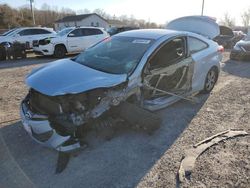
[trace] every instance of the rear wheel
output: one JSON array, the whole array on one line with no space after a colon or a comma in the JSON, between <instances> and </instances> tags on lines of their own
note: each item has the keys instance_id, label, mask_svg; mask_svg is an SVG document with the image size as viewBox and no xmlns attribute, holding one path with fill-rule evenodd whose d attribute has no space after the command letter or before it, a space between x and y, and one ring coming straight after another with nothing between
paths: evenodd
<instances>
[{"instance_id":1,"label":"rear wheel","mask_svg":"<svg viewBox=\"0 0 250 188\"><path fill-rule=\"evenodd\" d=\"M65 57L66 51L65 47L61 45L59 45L55 47L54 56L55 57L57 58L61 58Z\"/></svg>"},{"instance_id":2,"label":"rear wheel","mask_svg":"<svg viewBox=\"0 0 250 188\"><path fill-rule=\"evenodd\" d=\"M218 69L214 67L212 68L208 71L204 85L204 89L203 89L202 93L210 93L214 87L217 81L218 77Z\"/></svg>"}]
</instances>

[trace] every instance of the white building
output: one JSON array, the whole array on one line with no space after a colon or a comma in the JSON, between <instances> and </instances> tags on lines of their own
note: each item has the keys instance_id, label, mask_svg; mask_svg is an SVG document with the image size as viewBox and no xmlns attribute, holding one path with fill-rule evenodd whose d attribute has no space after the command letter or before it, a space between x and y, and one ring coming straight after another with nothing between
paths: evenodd
<instances>
[{"instance_id":1,"label":"white building","mask_svg":"<svg viewBox=\"0 0 250 188\"><path fill-rule=\"evenodd\" d=\"M56 21L55 24L55 30L58 31L63 29L67 27L82 26L88 26L101 27L106 29L109 28L109 25L107 21L103 18L97 14L96 13L92 13L90 14L85 14L77 15L67 16L61 19Z\"/></svg>"}]
</instances>

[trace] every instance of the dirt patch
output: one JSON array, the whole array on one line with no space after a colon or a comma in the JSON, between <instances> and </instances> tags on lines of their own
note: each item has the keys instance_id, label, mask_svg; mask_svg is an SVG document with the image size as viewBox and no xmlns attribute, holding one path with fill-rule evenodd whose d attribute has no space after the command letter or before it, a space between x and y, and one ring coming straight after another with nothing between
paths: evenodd
<instances>
[{"instance_id":1,"label":"dirt patch","mask_svg":"<svg viewBox=\"0 0 250 188\"><path fill-rule=\"evenodd\" d=\"M1 93L0 96L0 122L7 122L12 120L19 119L19 106L21 101L25 96L27 93L28 88L27 87L24 82L25 77L30 71L32 71L30 70L40 65L33 65L29 66L15 68L7 69L0 69L0 79L1 77L0 88Z\"/></svg>"}]
</instances>

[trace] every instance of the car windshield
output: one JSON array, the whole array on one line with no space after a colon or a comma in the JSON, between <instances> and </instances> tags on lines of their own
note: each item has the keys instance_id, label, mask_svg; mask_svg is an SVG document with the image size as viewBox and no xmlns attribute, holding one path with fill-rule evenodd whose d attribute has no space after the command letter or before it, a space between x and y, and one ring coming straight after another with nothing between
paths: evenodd
<instances>
[{"instance_id":1,"label":"car windshield","mask_svg":"<svg viewBox=\"0 0 250 188\"><path fill-rule=\"evenodd\" d=\"M73 60L81 64L89 67L94 69L109 73L116 74L128 74L132 72L139 62L143 55L146 51L152 44L154 40L141 38L115 36L108 38L94 46L86 50L74 59Z\"/></svg>"},{"instance_id":2,"label":"car windshield","mask_svg":"<svg viewBox=\"0 0 250 188\"><path fill-rule=\"evenodd\" d=\"M67 28L65 29L64 29L58 32L57 35L59 36L63 36L67 34L74 29L70 28Z\"/></svg>"},{"instance_id":3,"label":"car windshield","mask_svg":"<svg viewBox=\"0 0 250 188\"><path fill-rule=\"evenodd\" d=\"M12 29L8 31L7 31L0 36L6 36L15 31L17 29Z\"/></svg>"}]
</instances>

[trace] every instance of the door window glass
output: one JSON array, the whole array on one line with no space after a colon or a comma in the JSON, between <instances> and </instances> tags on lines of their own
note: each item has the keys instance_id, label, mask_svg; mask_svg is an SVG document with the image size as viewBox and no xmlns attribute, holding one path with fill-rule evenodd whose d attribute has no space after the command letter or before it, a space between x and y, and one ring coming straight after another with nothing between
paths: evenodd
<instances>
[{"instance_id":1,"label":"door window glass","mask_svg":"<svg viewBox=\"0 0 250 188\"><path fill-rule=\"evenodd\" d=\"M151 68L159 68L169 66L173 64L177 63L184 58L185 58L186 54L185 45L185 39L182 37L178 37L168 42L161 47L151 59L149 63Z\"/></svg>"},{"instance_id":2,"label":"door window glass","mask_svg":"<svg viewBox=\"0 0 250 188\"><path fill-rule=\"evenodd\" d=\"M193 37L189 37L188 42L189 50L191 54L198 52L208 47L207 43L204 42L198 39Z\"/></svg>"}]
</instances>

